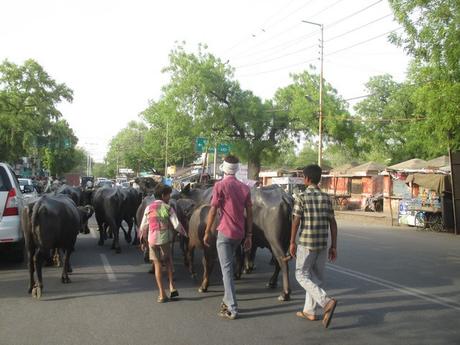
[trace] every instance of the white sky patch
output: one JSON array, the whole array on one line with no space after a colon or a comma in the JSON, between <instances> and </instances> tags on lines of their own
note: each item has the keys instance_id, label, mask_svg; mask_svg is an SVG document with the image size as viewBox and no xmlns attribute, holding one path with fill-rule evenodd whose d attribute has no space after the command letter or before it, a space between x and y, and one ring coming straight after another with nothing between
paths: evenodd
<instances>
[{"instance_id":1,"label":"white sky patch","mask_svg":"<svg viewBox=\"0 0 460 345\"><path fill-rule=\"evenodd\" d=\"M231 2L220 0L172 1L80 0L59 1L55 0L19 0L2 2L2 13L9 13L0 20L0 60L7 59L18 64L29 58L36 59L56 81L66 83L74 92L74 103L58 105L80 140L79 145L85 147L97 161L102 161L111 138L131 120L139 120L138 116L148 105L148 100L160 98L161 86L168 82L167 77L160 72L168 63L168 54L177 41L186 41L188 48L195 51L199 42L208 44L211 52L236 68L235 75L244 89L249 89L263 99L271 98L277 89L290 83L289 74L303 71L313 64L319 71L319 28L301 22L306 20L324 24L324 76L345 99L365 94L364 83L373 75L390 73L399 81L404 80L408 59L403 50L388 43L386 35L374 38L400 26L393 21L387 1L357 0L352 1L322 0L256 0L252 1L236 0Z\"/></svg>"}]
</instances>

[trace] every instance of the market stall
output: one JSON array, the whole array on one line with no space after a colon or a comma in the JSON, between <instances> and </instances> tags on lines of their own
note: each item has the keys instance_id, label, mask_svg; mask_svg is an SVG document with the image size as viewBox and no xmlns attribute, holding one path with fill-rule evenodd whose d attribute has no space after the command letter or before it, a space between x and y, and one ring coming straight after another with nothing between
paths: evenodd
<instances>
[{"instance_id":1,"label":"market stall","mask_svg":"<svg viewBox=\"0 0 460 345\"><path fill-rule=\"evenodd\" d=\"M448 211L449 203L446 201L450 198L451 189L449 176L445 174L431 173L426 174L420 173L414 173L407 176L404 182L410 187L410 197L405 198L400 201L398 219L398 223L425 228L430 228L433 230L440 231L451 228L451 221L448 215L453 213Z\"/></svg>"}]
</instances>

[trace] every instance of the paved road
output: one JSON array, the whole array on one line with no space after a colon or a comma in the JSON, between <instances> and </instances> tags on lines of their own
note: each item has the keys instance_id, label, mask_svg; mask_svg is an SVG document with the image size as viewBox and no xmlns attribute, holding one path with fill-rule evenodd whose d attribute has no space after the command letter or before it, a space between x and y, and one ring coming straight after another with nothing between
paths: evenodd
<instances>
[{"instance_id":1,"label":"paved road","mask_svg":"<svg viewBox=\"0 0 460 345\"><path fill-rule=\"evenodd\" d=\"M222 320L216 315L223 291L217 270L213 276L209 293L203 294L197 293L198 283L190 278L178 257L175 261L177 282L181 299L176 302L158 304L153 280L137 249L123 243L122 254L117 255L111 252L109 242L102 248L96 245L95 233L79 237L73 260L72 284L64 285L60 283L60 270L47 267L44 272L45 293L40 301L34 300L26 293L27 273L25 266L0 261L0 344L7 344L214 344L460 344L460 238L452 235L416 231L405 228L393 228L339 221L339 258L336 264L326 266L327 290L340 301L329 330L323 329L320 322L305 321L294 317L303 304L303 293L291 275L293 293L291 302L277 302L278 290L265 289L272 268L268 263L271 255L265 250L258 254L256 271L236 283L242 318L234 321Z\"/></svg>"}]
</instances>

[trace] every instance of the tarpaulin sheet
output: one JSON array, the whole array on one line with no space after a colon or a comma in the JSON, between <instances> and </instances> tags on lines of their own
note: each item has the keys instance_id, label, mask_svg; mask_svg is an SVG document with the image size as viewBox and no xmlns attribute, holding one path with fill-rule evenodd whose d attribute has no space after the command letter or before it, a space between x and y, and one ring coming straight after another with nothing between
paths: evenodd
<instances>
[{"instance_id":1,"label":"tarpaulin sheet","mask_svg":"<svg viewBox=\"0 0 460 345\"><path fill-rule=\"evenodd\" d=\"M451 188L450 177L449 175L437 174L424 174L417 173L408 175L405 182L410 183L411 182L425 188L435 191L439 195L445 191L451 192Z\"/></svg>"}]
</instances>

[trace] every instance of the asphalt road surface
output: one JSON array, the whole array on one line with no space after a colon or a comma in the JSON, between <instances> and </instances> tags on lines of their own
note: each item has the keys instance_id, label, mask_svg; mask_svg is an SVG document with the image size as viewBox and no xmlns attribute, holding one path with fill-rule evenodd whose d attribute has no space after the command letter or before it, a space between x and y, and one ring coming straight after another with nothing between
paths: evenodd
<instances>
[{"instance_id":1,"label":"asphalt road surface","mask_svg":"<svg viewBox=\"0 0 460 345\"><path fill-rule=\"evenodd\" d=\"M259 251L256 260L256 270L236 283L241 318L233 321L219 319L217 312L223 293L219 268L214 271L208 293L201 294L197 291L199 282L191 278L184 267L177 248L175 260L176 279L180 295L179 301L158 304L153 275L147 273L149 266L144 264L139 250L122 240L122 254L116 254L110 250L110 241L98 248L94 226L90 235L79 235L72 261L74 271L71 284L60 284L60 269L52 267L44 268L44 293L41 300L35 300L27 294L28 273L25 264L8 263L4 258L0 258L0 344L185 344L255 344L450 344L460 344L460 238L453 235L417 231L407 228L394 228L339 220L339 236L338 259L336 263L327 265L325 289L339 301L334 318L329 329L324 329L321 323L299 319L294 314L303 307L304 293L295 280L293 273L294 262L290 263L291 273L292 301L280 303L277 299L280 289L271 290L265 287L273 268L269 263L271 254L266 250ZM199 253L195 259L198 271L202 272Z\"/></svg>"}]
</instances>

